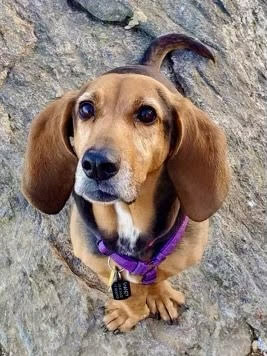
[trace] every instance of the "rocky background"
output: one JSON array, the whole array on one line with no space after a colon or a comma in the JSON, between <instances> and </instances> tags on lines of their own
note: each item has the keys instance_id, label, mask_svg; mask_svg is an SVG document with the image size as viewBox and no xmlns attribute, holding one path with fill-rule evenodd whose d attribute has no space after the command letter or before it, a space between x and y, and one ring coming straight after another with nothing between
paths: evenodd
<instances>
[{"instance_id":1,"label":"rocky background","mask_svg":"<svg viewBox=\"0 0 267 356\"><path fill-rule=\"evenodd\" d=\"M124 356L144 355L237 356L267 354L267 269L266 246L264 242L264 119L266 115L266 29L267 5L265 0L101 0L1 0L0 5L0 155L1 162L0 231L0 356L49 355L63 356L108 355ZM79 87L83 82L117 66L135 63L153 38L168 32L184 33L199 39L213 50L217 60L216 65L187 51L174 52L166 61L164 70L182 92L203 109L225 129L228 139L233 178L231 192L223 208L213 218L209 246L200 266L187 271L173 280L174 285L186 294L189 310L182 314L179 325L170 326L161 321L149 319L137 326L135 330L125 335L104 334L100 327L103 313L102 307L107 297L106 290L93 274L73 256L68 235L69 206L57 216L44 216L28 205L20 192L21 170L29 126L32 119L49 101L69 89Z\"/></svg>"}]
</instances>

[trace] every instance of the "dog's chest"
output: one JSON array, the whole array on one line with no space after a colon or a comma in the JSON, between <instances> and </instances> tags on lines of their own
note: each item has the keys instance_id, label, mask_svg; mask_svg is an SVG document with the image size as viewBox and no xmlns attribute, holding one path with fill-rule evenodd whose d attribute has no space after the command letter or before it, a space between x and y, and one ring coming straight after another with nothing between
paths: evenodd
<instances>
[{"instance_id":1,"label":"dog's chest","mask_svg":"<svg viewBox=\"0 0 267 356\"><path fill-rule=\"evenodd\" d=\"M141 233L141 232L135 225L130 211L127 205L119 202L115 204L115 209L117 217L117 225L118 239L117 246L121 253L128 254L134 252L136 247L136 243Z\"/></svg>"}]
</instances>

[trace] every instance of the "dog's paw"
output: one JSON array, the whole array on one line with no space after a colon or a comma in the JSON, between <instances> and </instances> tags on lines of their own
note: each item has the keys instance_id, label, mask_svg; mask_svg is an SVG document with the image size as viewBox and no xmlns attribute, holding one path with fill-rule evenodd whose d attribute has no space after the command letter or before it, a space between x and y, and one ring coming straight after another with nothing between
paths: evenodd
<instances>
[{"instance_id":1,"label":"dog's paw","mask_svg":"<svg viewBox=\"0 0 267 356\"><path fill-rule=\"evenodd\" d=\"M185 308L184 304L185 300L184 296L181 292L174 290L171 286L168 281L164 281L156 285L151 286L147 298L147 304L152 315L154 315L158 319L162 319L168 322L169 324L176 323L178 318L181 313Z\"/></svg>"},{"instance_id":2,"label":"dog's paw","mask_svg":"<svg viewBox=\"0 0 267 356\"><path fill-rule=\"evenodd\" d=\"M106 304L106 313L103 320L106 328L108 331L112 331L115 334L122 332L126 332L130 330L140 321L146 318L149 314L149 308L145 305L140 311L140 307L136 310L130 307L126 302L122 301L109 300Z\"/></svg>"}]
</instances>

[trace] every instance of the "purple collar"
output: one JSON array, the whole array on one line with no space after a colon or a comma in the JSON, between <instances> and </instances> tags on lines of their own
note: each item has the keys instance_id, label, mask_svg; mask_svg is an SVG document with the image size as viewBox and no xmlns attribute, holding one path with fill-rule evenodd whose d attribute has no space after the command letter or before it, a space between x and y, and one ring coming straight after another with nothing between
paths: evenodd
<instances>
[{"instance_id":1,"label":"purple collar","mask_svg":"<svg viewBox=\"0 0 267 356\"><path fill-rule=\"evenodd\" d=\"M155 282L157 275L157 267L175 248L180 241L184 233L188 223L189 219L185 214L179 213L176 223L175 222L176 227L175 231L161 248L157 255L152 258L149 262L142 262L137 259L123 255L121 255L107 248L101 238L97 244L99 251L103 254L110 257L114 261L120 266L132 274L139 275L143 276L142 281L143 284L150 284Z\"/></svg>"}]
</instances>

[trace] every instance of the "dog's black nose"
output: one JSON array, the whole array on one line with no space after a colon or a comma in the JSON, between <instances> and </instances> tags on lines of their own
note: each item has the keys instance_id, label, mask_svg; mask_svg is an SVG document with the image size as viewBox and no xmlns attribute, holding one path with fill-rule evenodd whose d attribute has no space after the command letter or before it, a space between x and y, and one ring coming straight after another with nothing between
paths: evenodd
<instances>
[{"instance_id":1,"label":"dog's black nose","mask_svg":"<svg viewBox=\"0 0 267 356\"><path fill-rule=\"evenodd\" d=\"M91 149L86 151L82 159L82 166L85 173L89 178L100 181L101 180L106 180L116 175L119 170L120 166L120 160L118 156L109 150L97 150Z\"/></svg>"}]
</instances>

